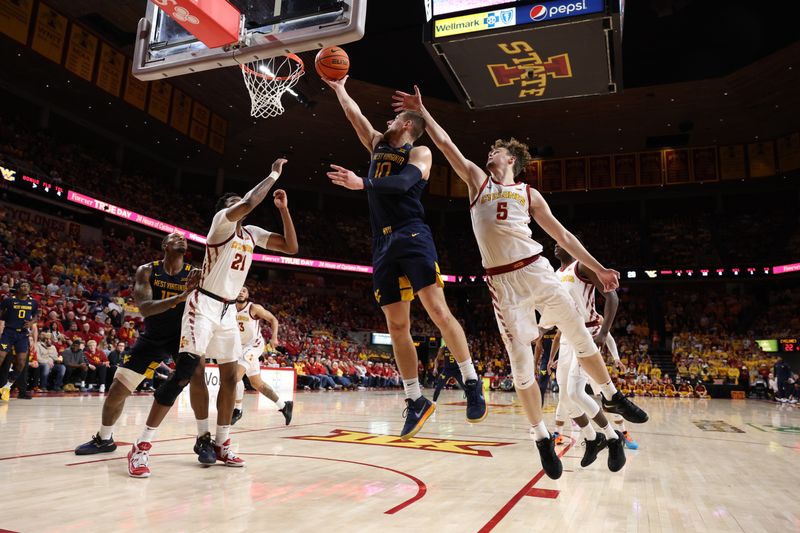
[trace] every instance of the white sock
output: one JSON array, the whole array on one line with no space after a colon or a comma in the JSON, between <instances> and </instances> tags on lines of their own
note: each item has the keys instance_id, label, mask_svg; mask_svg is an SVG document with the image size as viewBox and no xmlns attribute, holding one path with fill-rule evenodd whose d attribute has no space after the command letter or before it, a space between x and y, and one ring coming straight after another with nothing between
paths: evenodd
<instances>
[{"instance_id":1,"label":"white sock","mask_svg":"<svg viewBox=\"0 0 800 533\"><path fill-rule=\"evenodd\" d=\"M543 421L541 421L535 425L531 425L530 429L530 433L536 442L550 438L550 434L545 425Z\"/></svg>"},{"instance_id":2,"label":"white sock","mask_svg":"<svg viewBox=\"0 0 800 533\"><path fill-rule=\"evenodd\" d=\"M472 359L468 356L467 360L458 363L459 369L463 378L464 382L471 380L477 380L478 378Z\"/></svg>"},{"instance_id":3,"label":"white sock","mask_svg":"<svg viewBox=\"0 0 800 533\"><path fill-rule=\"evenodd\" d=\"M208 418L201 420L196 418L197 429L197 433L199 437L209 432L209 422Z\"/></svg>"},{"instance_id":4,"label":"white sock","mask_svg":"<svg viewBox=\"0 0 800 533\"><path fill-rule=\"evenodd\" d=\"M419 383L418 378L412 378L414 379L403 380L403 384L406 396L406 398L410 399L414 401L422 396Z\"/></svg>"},{"instance_id":5,"label":"white sock","mask_svg":"<svg viewBox=\"0 0 800 533\"><path fill-rule=\"evenodd\" d=\"M610 401L613 396L617 391L615 386L612 381L609 380L607 383L599 385L602 393L606 400Z\"/></svg>"},{"instance_id":6,"label":"white sock","mask_svg":"<svg viewBox=\"0 0 800 533\"><path fill-rule=\"evenodd\" d=\"M237 404L241 404L243 400L244 392L245 389L243 381L239 380L237 383L236 388L236 392L235 401Z\"/></svg>"},{"instance_id":7,"label":"white sock","mask_svg":"<svg viewBox=\"0 0 800 533\"><path fill-rule=\"evenodd\" d=\"M229 425L225 425L223 426L217 425L216 430L216 436L215 441L218 446L222 445L228 440L231 426Z\"/></svg>"},{"instance_id":8,"label":"white sock","mask_svg":"<svg viewBox=\"0 0 800 533\"><path fill-rule=\"evenodd\" d=\"M101 440L107 440L111 438L114 426L114 425L107 426L105 425L101 425L101 427L98 433Z\"/></svg>"},{"instance_id":9,"label":"white sock","mask_svg":"<svg viewBox=\"0 0 800 533\"><path fill-rule=\"evenodd\" d=\"M285 402L282 400L279 399L275 402L279 410L282 410L285 406Z\"/></svg>"},{"instance_id":10,"label":"white sock","mask_svg":"<svg viewBox=\"0 0 800 533\"><path fill-rule=\"evenodd\" d=\"M601 430L607 438L609 440L613 440L618 438L618 436L615 431L611 428L611 424L607 424L606 426L601 428Z\"/></svg>"},{"instance_id":11,"label":"white sock","mask_svg":"<svg viewBox=\"0 0 800 533\"><path fill-rule=\"evenodd\" d=\"M586 440L592 441L596 439L597 435L596 431L593 427L591 423L588 423L585 427L581 428L581 433Z\"/></svg>"},{"instance_id":12,"label":"white sock","mask_svg":"<svg viewBox=\"0 0 800 533\"><path fill-rule=\"evenodd\" d=\"M156 427L145 426L145 428L141 436L137 442L146 442L151 443L155 436L158 428Z\"/></svg>"}]
</instances>

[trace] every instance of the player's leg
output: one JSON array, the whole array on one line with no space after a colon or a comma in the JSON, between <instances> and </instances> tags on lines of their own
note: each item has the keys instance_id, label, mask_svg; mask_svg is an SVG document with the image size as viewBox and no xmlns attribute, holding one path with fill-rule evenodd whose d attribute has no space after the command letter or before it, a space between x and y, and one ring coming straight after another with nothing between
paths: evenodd
<instances>
[{"instance_id":1,"label":"player's leg","mask_svg":"<svg viewBox=\"0 0 800 533\"><path fill-rule=\"evenodd\" d=\"M283 415L285 419L285 424L289 425L292 419L293 405L293 401L284 401L280 399L278 395L271 386L264 382L260 375L260 368L259 373L255 373L248 375L248 378L255 389L260 393L275 403L279 410Z\"/></svg>"},{"instance_id":2,"label":"player's leg","mask_svg":"<svg viewBox=\"0 0 800 533\"><path fill-rule=\"evenodd\" d=\"M238 327L235 318L235 310L229 309L227 313L223 314L219 323L215 326L213 336L207 348L209 353L220 354L216 356L219 371L220 385L217 397L217 423L214 441L217 460L224 462L225 466L238 467L243 467L246 463L233 452L230 436L231 424L236 395L236 384L241 381L242 376L239 363L242 357L242 349Z\"/></svg>"},{"instance_id":3,"label":"player's leg","mask_svg":"<svg viewBox=\"0 0 800 533\"><path fill-rule=\"evenodd\" d=\"M33 398L27 393L28 381L28 358L30 346L29 345L30 342L27 333L19 334L18 332L16 341L14 345L15 353L14 367L17 372L16 385L18 392L18 399L29 400Z\"/></svg>"},{"instance_id":4,"label":"player's leg","mask_svg":"<svg viewBox=\"0 0 800 533\"><path fill-rule=\"evenodd\" d=\"M215 464L217 460L209 427L209 394L207 386L205 371L205 358L200 358L189 383L189 388L190 404L195 417L197 428L197 435L193 451L198 456L198 460L201 464L208 465Z\"/></svg>"}]
</instances>

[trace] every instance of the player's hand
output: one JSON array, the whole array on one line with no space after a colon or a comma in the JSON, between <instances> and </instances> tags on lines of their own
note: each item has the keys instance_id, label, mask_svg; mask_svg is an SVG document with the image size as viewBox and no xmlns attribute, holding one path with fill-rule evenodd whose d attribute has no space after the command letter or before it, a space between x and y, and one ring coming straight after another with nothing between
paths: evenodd
<instances>
[{"instance_id":1,"label":"player's hand","mask_svg":"<svg viewBox=\"0 0 800 533\"><path fill-rule=\"evenodd\" d=\"M288 197L286 191L281 189L277 189L273 194L275 207L279 209L288 209Z\"/></svg>"},{"instance_id":2,"label":"player's hand","mask_svg":"<svg viewBox=\"0 0 800 533\"><path fill-rule=\"evenodd\" d=\"M423 107L421 94L417 85L414 85L414 95L400 91L396 91L392 98L395 101L391 104L396 112L409 111L418 111Z\"/></svg>"},{"instance_id":3,"label":"player's hand","mask_svg":"<svg viewBox=\"0 0 800 533\"><path fill-rule=\"evenodd\" d=\"M364 181L353 172L338 165L331 164L331 166L334 170L327 173L327 175L331 180L333 184L344 187L351 190L360 190L364 189Z\"/></svg>"},{"instance_id":4,"label":"player's hand","mask_svg":"<svg viewBox=\"0 0 800 533\"><path fill-rule=\"evenodd\" d=\"M185 291L180 295L181 300L184 301L188 298L191 293L196 289L199 284L201 273L200 269L193 268L190 272L187 278Z\"/></svg>"},{"instance_id":5,"label":"player's hand","mask_svg":"<svg viewBox=\"0 0 800 533\"><path fill-rule=\"evenodd\" d=\"M271 171L276 173L281 174L282 172L283 165L287 163L288 161L287 159L283 158L279 158L272 163L271 170Z\"/></svg>"},{"instance_id":6,"label":"player's hand","mask_svg":"<svg viewBox=\"0 0 800 533\"><path fill-rule=\"evenodd\" d=\"M606 344L608 336L608 334L609 333L600 331L597 335L593 337L593 339L595 343L598 347L602 349Z\"/></svg>"},{"instance_id":7,"label":"player's hand","mask_svg":"<svg viewBox=\"0 0 800 533\"><path fill-rule=\"evenodd\" d=\"M270 342L270 343L273 348L277 348L279 345L279 341L277 337L273 337Z\"/></svg>"},{"instance_id":8,"label":"player's hand","mask_svg":"<svg viewBox=\"0 0 800 533\"><path fill-rule=\"evenodd\" d=\"M335 91L344 89L345 84L349 76L347 75L342 78L338 80L334 80L321 76L322 80L330 87Z\"/></svg>"},{"instance_id":9,"label":"player's hand","mask_svg":"<svg viewBox=\"0 0 800 533\"><path fill-rule=\"evenodd\" d=\"M625 374L627 371L627 369L624 363L623 364L621 360L614 360L613 365L621 374Z\"/></svg>"},{"instance_id":10,"label":"player's hand","mask_svg":"<svg viewBox=\"0 0 800 533\"><path fill-rule=\"evenodd\" d=\"M604 292L610 292L617 289L619 286L619 281L620 273L616 270L604 268L596 273L598 278L603 285Z\"/></svg>"}]
</instances>

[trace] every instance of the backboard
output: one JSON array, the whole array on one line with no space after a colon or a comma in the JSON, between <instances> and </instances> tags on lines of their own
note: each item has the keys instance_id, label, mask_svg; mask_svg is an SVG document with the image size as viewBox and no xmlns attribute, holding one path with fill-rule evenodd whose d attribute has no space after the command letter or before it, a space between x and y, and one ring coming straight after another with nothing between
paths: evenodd
<instances>
[{"instance_id":1,"label":"backboard","mask_svg":"<svg viewBox=\"0 0 800 533\"><path fill-rule=\"evenodd\" d=\"M256 60L291 53L296 53L354 41L364 36L367 0L229 0L230 4L240 11L239 40L235 43L215 48L209 48L169 16L153 2L148 3L145 17L139 21L132 73L141 80L153 80L246 63Z\"/></svg>"}]
</instances>

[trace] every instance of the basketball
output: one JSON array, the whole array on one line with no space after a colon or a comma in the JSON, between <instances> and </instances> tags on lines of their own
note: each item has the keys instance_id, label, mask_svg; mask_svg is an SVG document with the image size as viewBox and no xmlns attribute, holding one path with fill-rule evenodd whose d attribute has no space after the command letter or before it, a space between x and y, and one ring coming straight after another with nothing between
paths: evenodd
<instances>
[{"instance_id":1,"label":"basketball","mask_svg":"<svg viewBox=\"0 0 800 533\"><path fill-rule=\"evenodd\" d=\"M333 80L338 80L347 75L349 68L349 58L346 52L341 48L337 46L331 46L320 50L315 59L315 67L317 72L321 77Z\"/></svg>"}]
</instances>

